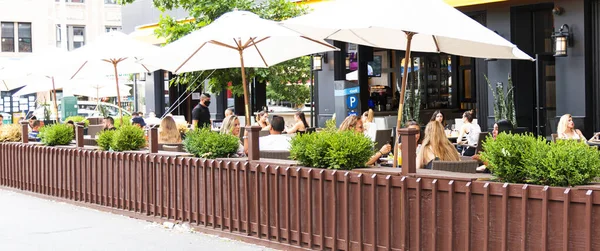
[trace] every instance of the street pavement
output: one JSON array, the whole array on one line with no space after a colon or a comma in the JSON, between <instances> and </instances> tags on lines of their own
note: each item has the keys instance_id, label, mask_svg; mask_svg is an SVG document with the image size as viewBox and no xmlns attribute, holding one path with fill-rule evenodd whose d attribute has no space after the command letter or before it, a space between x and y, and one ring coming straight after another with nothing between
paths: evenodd
<instances>
[{"instance_id":1,"label":"street pavement","mask_svg":"<svg viewBox=\"0 0 600 251\"><path fill-rule=\"evenodd\" d=\"M270 250L263 247L223 238L190 231L180 227L169 229L158 224L60 202L42 199L0 188L0 250L4 251L21 250L58 250L62 251L75 250L193 250L238 250L247 251Z\"/></svg>"}]
</instances>

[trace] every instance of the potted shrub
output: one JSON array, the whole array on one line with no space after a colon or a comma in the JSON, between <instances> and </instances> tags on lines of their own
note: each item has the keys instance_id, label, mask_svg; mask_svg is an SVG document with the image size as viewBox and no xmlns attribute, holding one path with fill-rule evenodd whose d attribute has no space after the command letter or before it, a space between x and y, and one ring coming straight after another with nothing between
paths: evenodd
<instances>
[{"instance_id":1,"label":"potted shrub","mask_svg":"<svg viewBox=\"0 0 600 251\"><path fill-rule=\"evenodd\" d=\"M17 142L21 141L21 129L20 125L16 124L5 124L1 126L0 127L0 142Z\"/></svg>"},{"instance_id":2,"label":"potted shrub","mask_svg":"<svg viewBox=\"0 0 600 251\"><path fill-rule=\"evenodd\" d=\"M64 119L64 121L65 123L69 121L73 121L74 123L83 122L85 124L84 126L86 129L89 125L89 121L84 117L82 116L71 116Z\"/></svg>"},{"instance_id":3,"label":"potted shrub","mask_svg":"<svg viewBox=\"0 0 600 251\"><path fill-rule=\"evenodd\" d=\"M323 131L323 132L298 135L292 139L291 144L290 155L292 159L298 160L300 164L309 167L350 170L355 168L364 167L366 163L373 154L373 144L370 139L364 136L364 134L348 131L339 132Z\"/></svg>"},{"instance_id":4,"label":"potted shrub","mask_svg":"<svg viewBox=\"0 0 600 251\"><path fill-rule=\"evenodd\" d=\"M116 130L106 130L101 132L100 133L96 141L99 148L104 151L107 151L111 149L111 145L114 135L116 132Z\"/></svg>"},{"instance_id":5,"label":"potted shrub","mask_svg":"<svg viewBox=\"0 0 600 251\"><path fill-rule=\"evenodd\" d=\"M221 134L217 132L214 132L207 128L203 128L190 131L187 133L183 144L187 152L192 154L197 157L210 159L219 158L236 157L235 155L239 146L239 138L235 136L227 134Z\"/></svg>"},{"instance_id":6,"label":"potted shrub","mask_svg":"<svg viewBox=\"0 0 600 251\"><path fill-rule=\"evenodd\" d=\"M69 145L74 137L74 133L73 128L68 125L64 124L53 124L42 127L40 130L39 136L43 144L48 146L63 145Z\"/></svg>"},{"instance_id":7,"label":"potted shrub","mask_svg":"<svg viewBox=\"0 0 600 251\"><path fill-rule=\"evenodd\" d=\"M595 148L591 147L584 143L571 140L561 140L556 143L548 143L544 137L536 137L531 134L524 135L500 133L495 140L489 137L484 143L481 157L496 178L502 182L517 183L523 183L554 186L575 186L588 184L600 175L600 152Z\"/></svg>"},{"instance_id":8,"label":"potted shrub","mask_svg":"<svg viewBox=\"0 0 600 251\"><path fill-rule=\"evenodd\" d=\"M146 145L146 140L144 130L136 126L130 125L124 125L115 130L112 135L112 139L110 142L110 148L115 151L125 151L138 150ZM105 134L106 132L102 133Z\"/></svg>"},{"instance_id":9,"label":"potted shrub","mask_svg":"<svg viewBox=\"0 0 600 251\"><path fill-rule=\"evenodd\" d=\"M131 116L123 116L123 123L126 125L131 125ZM121 119L119 118L113 118L114 120L114 126L117 128L121 127Z\"/></svg>"}]
</instances>

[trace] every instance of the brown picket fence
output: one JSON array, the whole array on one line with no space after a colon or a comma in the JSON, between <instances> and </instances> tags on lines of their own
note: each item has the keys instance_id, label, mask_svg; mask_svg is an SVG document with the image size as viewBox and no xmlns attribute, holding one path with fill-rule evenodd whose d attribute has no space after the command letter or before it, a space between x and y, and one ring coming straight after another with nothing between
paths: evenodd
<instances>
[{"instance_id":1,"label":"brown picket fence","mask_svg":"<svg viewBox=\"0 0 600 251\"><path fill-rule=\"evenodd\" d=\"M198 229L210 229L237 236L244 235L246 241L262 243L268 241L289 249L352 250L600 250L600 193L585 189L533 186L529 185L458 181L451 178L439 179L375 174L369 175L353 172L316 169L274 164L262 161L230 160L211 160L167 157L154 154L107 152L16 143L0 143L0 185L41 194L133 212L137 215L190 223Z\"/></svg>"}]
</instances>

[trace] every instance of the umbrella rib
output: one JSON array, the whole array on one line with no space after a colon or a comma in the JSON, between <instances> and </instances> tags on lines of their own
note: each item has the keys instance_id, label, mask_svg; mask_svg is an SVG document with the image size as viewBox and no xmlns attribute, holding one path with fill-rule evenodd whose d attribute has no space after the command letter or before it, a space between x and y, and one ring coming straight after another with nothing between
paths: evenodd
<instances>
[{"instance_id":1,"label":"umbrella rib","mask_svg":"<svg viewBox=\"0 0 600 251\"><path fill-rule=\"evenodd\" d=\"M254 45L266 40L267 39L271 37L269 36L262 38L259 40L253 41L253 43ZM246 47L243 48L246 49ZM250 46L252 45L247 45Z\"/></svg>"},{"instance_id":2,"label":"umbrella rib","mask_svg":"<svg viewBox=\"0 0 600 251\"><path fill-rule=\"evenodd\" d=\"M85 61L84 64L81 65L78 70L74 73L70 79L73 79L81 70L87 63L89 61Z\"/></svg>"},{"instance_id":3,"label":"umbrella rib","mask_svg":"<svg viewBox=\"0 0 600 251\"><path fill-rule=\"evenodd\" d=\"M252 38L251 36L249 39L242 47L244 49L248 48L251 43L256 37Z\"/></svg>"},{"instance_id":4,"label":"umbrella rib","mask_svg":"<svg viewBox=\"0 0 600 251\"><path fill-rule=\"evenodd\" d=\"M440 51L437 39L435 35L432 35L433 40L435 44L437 52L440 53Z\"/></svg>"},{"instance_id":5,"label":"umbrella rib","mask_svg":"<svg viewBox=\"0 0 600 251\"><path fill-rule=\"evenodd\" d=\"M206 42L204 42L201 46L192 53L182 64L178 67L177 68L173 73L177 73L180 68L181 70L181 67L187 63L196 53L206 45Z\"/></svg>"},{"instance_id":6,"label":"umbrella rib","mask_svg":"<svg viewBox=\"0 0 600 251\"><path fill-rule=\"evenodd\" d=\"M303 38L308 40L319 44L330 48L335 50L339 49L327 43L322 42L305 36L300 36Z\"/></svg>"},{"instance_id":7,"label":"umbrella rib","mask_svg":"<svg viewBox=\"0 0 600 251\"><path fill-rule=\"evenodd\" d=\"M376 47L373 43L359 35L352 30L350 30L351 33L360 39L369 44L373 46L374 47Z\"/></svg>"},{"instance_id":8,"label":"umbrella rib","mask_svg":"<svg viewBox=\"0 0 600 251\"><path fill-rule=\"evenodd\" d=\"M252 44L257 51L257 52L261 58L265 66L265 67L269 67L269 66L264 58L262 54L255 43L253 38L251 38ZM267 38L263 39L261 40L263 41Z\"/></svg>"},{"instance_id":9,"label":"umbrella rib","mask_svg":"<svg viewBox=\"0 0 600 251\"><path fill-rule=\"evenodd\" d=\"M6 91L9 91L9 89L5 81L6 80L2 80L3 83L6 89Z\"/></svg>"},{"instance_id":10,"label":"umbrella rib","mask_svg":"<svg viewBox=\"0 0 600 251\"><path fill-rule=\"evenodd\" d=\"M232 49L237 51L238 50L240 49L235 47L234 47L218 41L212 40L207 43L209 43L224 47ZM237 42L236 43L237 45Z\"/></svg>"}]
</instances>

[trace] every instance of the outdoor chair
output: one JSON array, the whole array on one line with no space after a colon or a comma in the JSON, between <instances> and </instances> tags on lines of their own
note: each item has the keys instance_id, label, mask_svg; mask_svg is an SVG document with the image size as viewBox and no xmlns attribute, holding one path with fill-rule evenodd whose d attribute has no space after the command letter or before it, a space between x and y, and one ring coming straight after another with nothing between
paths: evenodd
<instances>
[{"instance_id":1,"label":"outdoor chair","mask_svg":"<svg viewBox=\"0 0 600 251\"><path fill-rule=\"evenodd\" d=\"M261 130L260 132L259 130L259 137L267 136L270 135L270 132L265 130Z\"/></svg>"},{"instance_id":2,"label":"outdoor chair","mask_svg":"<svg viewBox=\"0 0 600 251\"><path fill-rule=\"evenodd\" d=\"M488 132L480 132L475 154L479 154L483 149L483 143L486 139L488 137L492 135Z\"/></svg>"},{"instance_id":3,"label":"outdoor chair","mask_svg":"<svg viewBox=\"0 0 600 251\"><path fill-rule=\"evenodd\" d=\"M552 140L553 141L551 142L556 143L556 141L558 138L558 134L557 133L553 133L551 134Z\"/></svg>"},{"instance_id":4,"label":"outdoor chair","mask_svg":"<svg viewBox=\"0 0 600 251\"><path fill-rule=\"evenodd\" d=\"M92 124L88 125L88 129L87 131L88 135L94 136L94 137L101 132L104 126L102 125L90 125Z\"/></svg>"},{"instance_id":5,"label":"outdoor chair","mask_svg":"<svg viewBox=\"0 0 600 251\"><path fill-rule=\"evenodd\" d=\"M463 159L460 161L433 161L432 164L432 170L437 170L454 172L467 173L476 173L479 164L477 160L467 160Z\"/></svg>"},{"instance_id":6,"label":"outdoor chair","mask_svg":"<svg viewBox=\"0 0 600 251\"><path fill-rule=\"evenodd\" d=\"M260 157L263 158L275 159L286 160L290 159L290 152L286 150L263 150L265 151L260 151Z\"/></svg>"}]
</instances>

